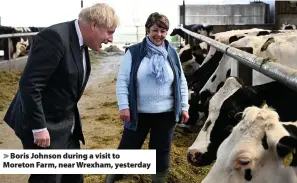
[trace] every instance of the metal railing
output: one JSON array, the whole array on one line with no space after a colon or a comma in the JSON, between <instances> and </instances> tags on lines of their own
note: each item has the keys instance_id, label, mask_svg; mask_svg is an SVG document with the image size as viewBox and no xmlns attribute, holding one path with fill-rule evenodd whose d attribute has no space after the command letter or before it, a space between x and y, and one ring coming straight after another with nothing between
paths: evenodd
<instances>
[{"instance_id":1,"label":"metal railing","mask_svg":"<svg viewBox=\"0 0 297 183\"><path fill-rule=\"evenodd\" d=\"M4 34L0 35L0 39L5 38L18 37L29 36L33 36L39 33L37 32L33 32L31 33L18 33L8 34Z\"/></svg>"},{"instance_id":2,"label":"metal railing","mask_svg":"<svg viewBox=\"0 0 297 183\"><path fill-rule=\"evenodd\" d=\"M286 85L292 89L296 91L297 91L297 70L288 67L275 62L272 60L262 58L230 46L219 42L205 36L195 33L183 28L184 27L180 27L181 31L182 30L189 35L206 43L227 55L237 60L241 63L273 79Z\"/></svg>"},{"instance_id":3,"label":"metal railing","mask_svg":"<svg viewBox=\"0 0 297 183\"><path fill-rule=\"evenodd\" d=\"M4 50L4 60L0 60L0 62L3 61L10 60L12 59L10 54L10 50L12 46L11 43L10 39L14 37L21 37L30 36L34 36L39 33L37 32L33 32L29 33L18 33L6 34L2 34L0 35L0 39L8 39L7 43L7 47L4 45L3 44L4 48L2 49L7 49L9 50Z\"/></svg>"}]
</instances>

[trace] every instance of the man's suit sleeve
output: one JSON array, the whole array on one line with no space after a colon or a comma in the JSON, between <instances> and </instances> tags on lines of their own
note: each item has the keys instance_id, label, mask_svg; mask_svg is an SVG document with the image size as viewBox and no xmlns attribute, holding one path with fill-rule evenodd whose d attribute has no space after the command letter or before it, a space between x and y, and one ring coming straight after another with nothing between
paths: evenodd
<instances>
[{"instance_id":1,"label":"man's suit sleeve","mask_svg":"<svg viewBox=\"0 0 297 183\"><path fill-rule=\"evenodd\" d=\"M42 103L42 95L43 91L47 84L47 82L58 66L60 61L64 54L64 49L63 45L62 40L58 33L52 30L48 29L41 32L34 37L34 41L31 47L27 62L20 80L19 87L22 99L23 104L23 108L25 112L25 119L28 124L30 129L39 129L46 128L46 122L43 110Z\"/></svg>"}]
</instances>

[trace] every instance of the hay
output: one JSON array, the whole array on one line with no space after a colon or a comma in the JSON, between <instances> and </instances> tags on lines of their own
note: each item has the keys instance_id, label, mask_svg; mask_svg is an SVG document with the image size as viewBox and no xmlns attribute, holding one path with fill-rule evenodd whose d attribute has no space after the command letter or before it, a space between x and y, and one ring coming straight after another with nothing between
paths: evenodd
<instances>
[{"instance_id":1,"label":"hay","mask_svg":"<svg viewBox=\"0 0 297 183\"><path fill-rule=\"evenodd\" d=\"M18 89L18 84L21 74L20 72L14 72L0 71L0 111L2 111L8 107L8 106L11 102L14 96Z\"/></svg>"}]
</instances>

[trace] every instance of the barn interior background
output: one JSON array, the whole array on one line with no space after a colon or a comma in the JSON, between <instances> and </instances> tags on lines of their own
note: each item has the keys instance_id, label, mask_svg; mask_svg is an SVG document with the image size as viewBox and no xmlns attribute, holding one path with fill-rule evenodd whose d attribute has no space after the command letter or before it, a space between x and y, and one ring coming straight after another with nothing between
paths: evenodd
<instances>
[{"instance_id":1,"label":"barn interior background","mask_svg":"<svg viewBox=\"0 0 297 183\"><path fill-rule=\"evenodd\" d=\"M187 0L183 0L184 6L180 5L176 8L178 9L179 25L176 26L192 24L208 24L213 25L215 33L231 30L240 29L258 28L269 29L279 29L283 23L297 25L297 0L289 1L283 1L265 0L261 1L257 0L236 1L224 0L219 5L213 4L200 4L196 2L195 4L187 4ZM118 44L121 48L125 45L129 45L141 41L145 35L145 30L144 26L139 24L139 20L137 18L133 21L133 25L124 25L119 27L116 34L114 36L114 44ZM178 45L180 38L177 36L171 38L168 34L167 38L174 46ZM4 56L5 52L2 46L0 44L0 60L4 60L9 57ZM81 0L81 6L83 6L83 0ZM0 26L1 24L1 13L0 15ZM3 61L0 68L3 68ZM0 40L4 41L1 37Z\"/></svg>"}]
</instances>

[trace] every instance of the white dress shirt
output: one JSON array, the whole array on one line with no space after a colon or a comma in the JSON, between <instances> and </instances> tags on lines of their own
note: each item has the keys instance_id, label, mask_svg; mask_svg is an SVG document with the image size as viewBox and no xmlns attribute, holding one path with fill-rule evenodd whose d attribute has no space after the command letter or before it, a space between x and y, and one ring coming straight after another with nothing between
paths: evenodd
<instances>
[{"instance_id":1,"label":"white dress shirt","mask_svg":"<svg viewBox=\"0 0 297 183\"><path fill-rule=\"evenodd\" d=\"M79 47L80 47L84 44L82 35L78 24L78 20L75 20L75 26L78 37L79 43ZM83 51L83 61L82 59L83 65L83 72L84 70L83 77L83 83L84 83L86 76L86 64L85 51ZM47 129L48 128L45 128L41 129L34 129L32 130L33 134ZM72 133L74 129L74 124L75 124L74 122L71 130Z\"/></svg>"}]
</instances>

